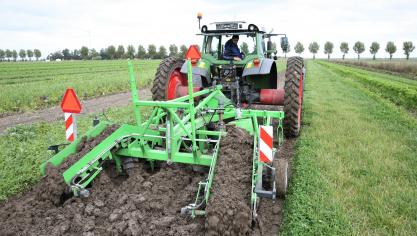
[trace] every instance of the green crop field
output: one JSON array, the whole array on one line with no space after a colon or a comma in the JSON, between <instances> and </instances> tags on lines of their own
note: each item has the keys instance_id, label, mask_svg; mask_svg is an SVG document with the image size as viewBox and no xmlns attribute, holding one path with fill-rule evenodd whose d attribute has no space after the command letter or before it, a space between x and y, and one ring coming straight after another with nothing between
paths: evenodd
<instances>
[{"instance_id":1,"label":"green crop field","mask_svg":"<svg viewBox=\"0 0 417 236\"><path fill-rule=\"evenodd\" d=\"M71 87L75 89L80 99L86 99L100 96L129 91L127 64L126 60L114 60L112 61L74 61L52 62L36 62L0 63L0 117L17 112L31 111L59 104L67 87ZM139 72L138 84L140 88L148 87L152 81L160 61L158 60L134 60L135 67ZM286 64L286 59L279 59L277 63L279 71L283 71Z\"/></svg>"},{"instance_id":2,"label":"green crop field","mask_svg":"<svg viewBox=\"0 0 417 236\"><path fill-rule=\"evenodd\" d=\"M417 230L417 157L417 119L415 115L417 108L417 85L416 81L396 76L349 67L324 61L310 60L307 64L307 73L302 134L296 142L295 152L292 163L292 175L285 203L283 224L280 230L281 235L414 235ZM0 64L1 101L7 101L8 106L2 106L3 112L31 110L58 103L67 85L74 86L81 97L88 97L129 90L126 61L104 61L94 62L85 62ZM40 179L39 165L53 155L46 150L49 145L65 142L63 121L47 123L43 122L30 125L21 125L7 130L0 138L0 201L27 189ZM118 123L133 123L132 106L110 108L106 113L106 118ZM141 86L149 85L158 63L157 61L135 61L136 68L139 72ZM30 106L20 106L13 94L12 87L26 102L45 96L41 91L49 91L50 100L55 95L55 101L49 104L35 103ZM90 127L94 113L78 118L79 131L83 133ZM281 72L284 67L283 59L278 63ZM115 88L109 85L114 82L119 85ZM145 114L150 110L144 110Z\"/></svg>"},{"instance_id":3,"label":"green crop field","mask_svg":"<svg viewBox=\"0 0 417 236\"><path fill-rule=\"evenodd\" d=\"M63 94L68 86L75 89L79 97L83 99L116 93L129 91L127 64L127 60L115 60L113 61L74 61L50 62L0 63L0 117L13 112L20 112L42 108L58 104L61 100ZM152 80L159 62L158 60L135 60L134 65L139 71L142 77L137 80L140 87L148 86Z\"/></svg>"}]
</instances>

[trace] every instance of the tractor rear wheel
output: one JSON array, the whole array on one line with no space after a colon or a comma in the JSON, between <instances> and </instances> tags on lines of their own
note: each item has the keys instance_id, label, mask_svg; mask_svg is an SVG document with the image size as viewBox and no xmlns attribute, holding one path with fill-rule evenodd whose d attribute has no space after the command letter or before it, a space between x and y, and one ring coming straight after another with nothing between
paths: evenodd
<instances>
[{"instance_id":1,"label":"tractor rear wheel","mask_svg":"<svg viewBox=\"0 0 417 236\"><path fill-rule=\"evenodd\" d=\"M303 97L303 71L304 63L303 58L299 57L290 57L287 61L287 66L285 76L285 83L284 88L285 92L284 99L284 110L285 114L284 121L284 132L287 137L296 137L299 135L301 124L302 107Z\"/></svg>"},{"instance_id":2,"label":"tractor rear wheel","mask_svg":"<svg viewBox=\"0 0 417 236\"><path fill-rule=\"evenodd\" d=\"M183 64L184 60L179 58L173 57L169 57L163 60L162 60L157 70L151 91L152 93L152 99L155 101L161 101L175 99L177 94L177 90L178 86L187 86L187 78L180 72Z\"/></svg>"}]
</instances>

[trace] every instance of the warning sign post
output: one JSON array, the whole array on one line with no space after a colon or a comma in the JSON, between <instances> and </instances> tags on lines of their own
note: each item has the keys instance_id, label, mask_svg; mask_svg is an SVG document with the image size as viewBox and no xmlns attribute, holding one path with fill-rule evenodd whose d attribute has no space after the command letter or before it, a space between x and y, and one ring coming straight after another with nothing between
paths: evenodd
<instances>
[{"instance_id":1,"label":"warning sign post","mask_svg":"<svg viewBox=\"0 0 417 236\"><path fill-rule=\"evenodd\" d=\"M75 114L79 114L81 111L81 105L77 97L75 92L72 88L68 88L65 93L63 99L61 103L61 108L64 113L65 118L66 138L68 141L72 142L76 139L77 135L76 116Z\"/></svg>"}]
</instances>

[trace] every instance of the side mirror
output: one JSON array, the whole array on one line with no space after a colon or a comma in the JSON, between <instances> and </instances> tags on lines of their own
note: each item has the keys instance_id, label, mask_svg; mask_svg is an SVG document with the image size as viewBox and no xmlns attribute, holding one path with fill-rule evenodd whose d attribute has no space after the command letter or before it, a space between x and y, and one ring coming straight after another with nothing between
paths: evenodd
<instances>
[{"instance_id":1,"label":"side mirror","mask_svg":"<svg viewBox=\"0 0 417 236\"><path fill-rule=\"evenodd\" d=\"M276 56L274 56L273 59L276 60L279 58Z\"/></svg>"},{"instance_id":2,"label":"side mirror","mask_svg":"<svg viewBox=\"0 0 417 236\"><path fill-rule=\"evenodd\" d=\"M288 42L288 38L286 37L281 37L281 47L283 51L287 51L289 43Z\"/></svg>"}]
</instances>

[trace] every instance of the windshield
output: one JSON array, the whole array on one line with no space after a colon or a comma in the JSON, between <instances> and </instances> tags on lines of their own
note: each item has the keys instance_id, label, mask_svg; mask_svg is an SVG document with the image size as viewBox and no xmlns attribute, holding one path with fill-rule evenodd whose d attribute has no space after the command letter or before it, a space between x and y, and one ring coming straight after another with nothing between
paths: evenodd
<instances>
[{"instance_id":1,"label":"windshield","mask_svg":"<svg viewBox=\"0 0 417 236\"><path fill-rule=\"evenodd\" d=\"M230 40L231 40L233 35L210 35L208 36L207 37L206 44L204 49L204 53L206 54L210 54L211 55L217 59L223 59L224 48L226 43ZM245 54L245 55L254 54L256 53L256 36L254 35L239 35L238 46L241 52Z\"/></svg>"}]
</instances>

